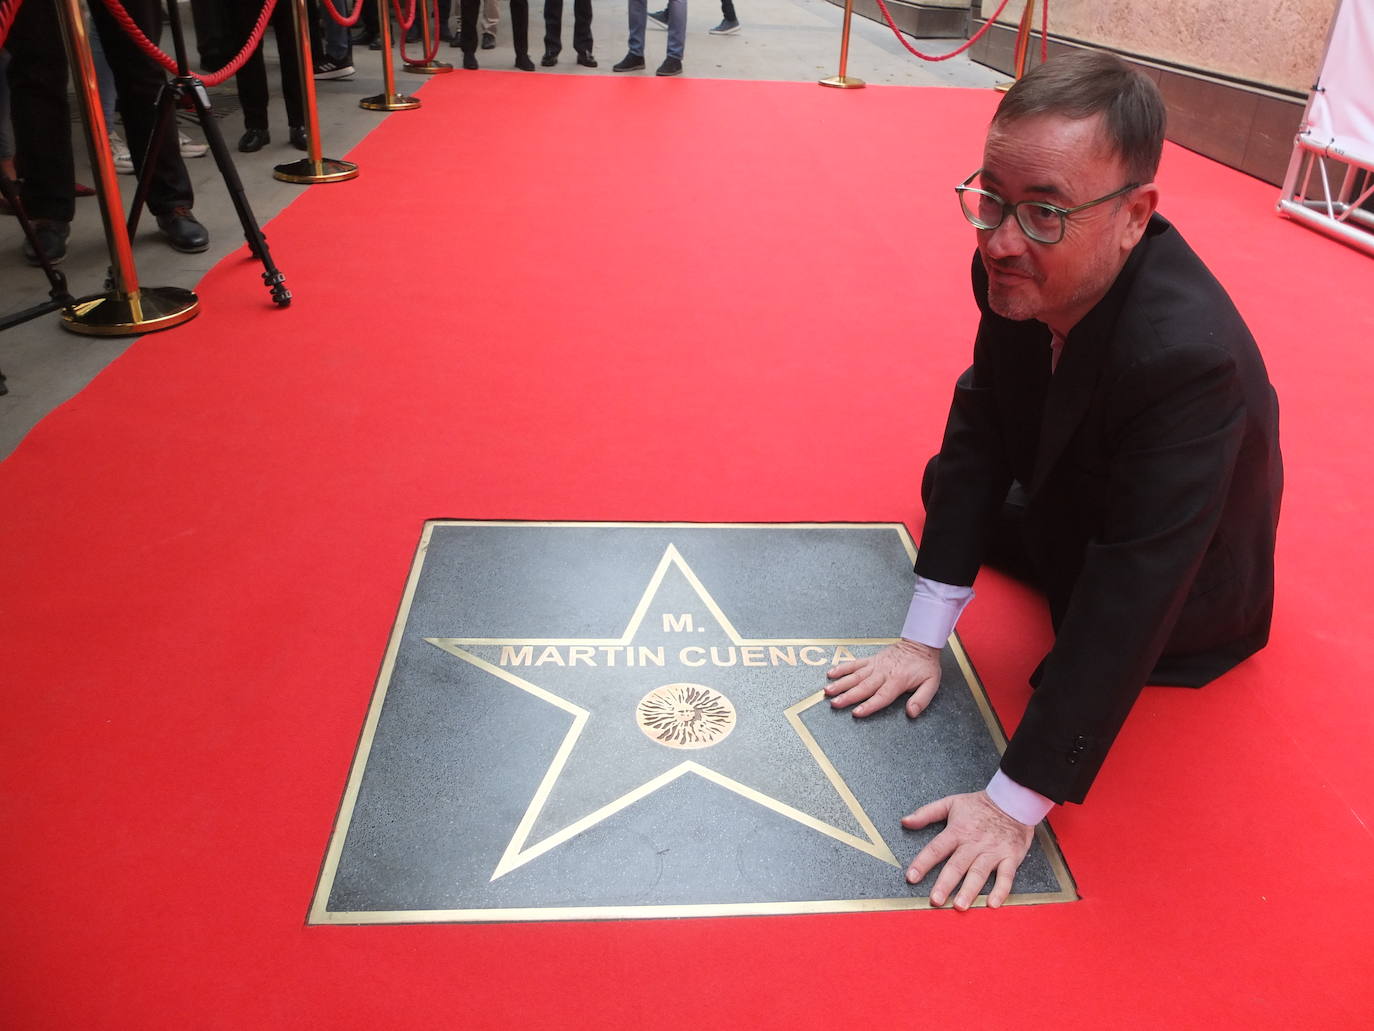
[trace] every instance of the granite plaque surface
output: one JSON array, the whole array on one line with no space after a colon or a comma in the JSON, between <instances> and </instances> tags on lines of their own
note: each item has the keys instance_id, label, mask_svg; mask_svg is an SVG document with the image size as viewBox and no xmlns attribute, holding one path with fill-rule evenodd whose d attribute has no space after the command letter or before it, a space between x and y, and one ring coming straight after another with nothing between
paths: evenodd
<instances>
[{"instance_id":1,"label":"granite plaque surface","mask_svg":"<svg viewBox=\"0 0 1374 1031\"><path fill-rule=\"evenodd\" d=\"M371 923L695 916L925 908L938 870L917 886L904 882L904 867L940 827L908 832L898 820L928 800L982 787L996 766L1005 739L956 638L945 651L942 690L915 721L898 705L861 721L831 708L822 693L826 670L839 661L876 652L899 631L911 596L915 547L901 524L621 524L436 521L426 524L354 761L310 916L311 923ZM1053 836L1040 828L1008 903L1065 902L1077 897Z\"/></svg>"}]
</instances>

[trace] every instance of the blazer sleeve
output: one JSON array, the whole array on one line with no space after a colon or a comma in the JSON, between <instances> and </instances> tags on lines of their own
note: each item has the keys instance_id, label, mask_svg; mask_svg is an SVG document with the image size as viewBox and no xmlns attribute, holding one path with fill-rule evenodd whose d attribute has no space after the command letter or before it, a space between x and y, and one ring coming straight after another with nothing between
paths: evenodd
<instances>
[{"instance_id":1,"label":"blazer sleeve","mask_svg":"<svg viewBox=\"0 0 1374 1031\"><path fill-rule=\"evenodd\" d=\"M1037 688L1000 764L1008 776L1056 801L1081 802L1169 638L1221 516L1245 428L1243 396L1233 357L1225 348L1204 344L1158 348L1119 375L1106 389L1108 453L1103 531L1090 541Z\"/></svg>"},{"instance_id":2,"label":"blazer sleeve","mask_svg":"<svg viewBox=\"0 0 1374 1031\"><path fill-rule=\"evenodd\" d=\"M986 307L986 274L975 252L972 274L973 293L982 313L974 348L974 362L957 380L945 428L915 569L918 575L953 585L971 586L982 561L983 545L1011 486L1012 474L1004 444L995 391L995 364L992 345L995 330Z\"/></svg>"}]
</instances>

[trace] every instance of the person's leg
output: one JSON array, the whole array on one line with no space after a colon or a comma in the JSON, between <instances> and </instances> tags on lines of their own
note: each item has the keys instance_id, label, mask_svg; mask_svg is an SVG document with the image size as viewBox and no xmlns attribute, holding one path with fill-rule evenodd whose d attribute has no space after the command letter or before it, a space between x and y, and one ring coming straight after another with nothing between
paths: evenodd
<instances>
[{"instance_id":1,"label":"person's leg","mask_svg":"<svg viewBox=\"0 0 1374 1031\"><path fill-rule=\"evenodd\" d=\"M632 56L643 57L644 53L645 35L647 16L647 0L628 0L628 54Z\"/></svg>"},{"instance_id":2,"label":"person's leg","mask_svg":"<svg viewBox=\"0 0 1374 1031\"><path fill-rule=\"evenodd\" d=\"M75 212L74 171L70 110L67 95L68 67L55 4L34 2L19 6L7 40L10 56L7 75L10 94L16 170L23 181L20 194L26 213L33 219L70 224Z\"/></svg>"},{"instance_id":3,"label":"person's leg","mask_svg":"<svg viewBox=\"0 0 1374 1031\"><path fill-rule=\"evenodd\" d=\"M493 37L493 41L499 25L500 17L499 0L482 0L482 6L481 31L484 36L489 35ZM486 44L487 40L483 40L484 49L490 49Z\"/></svg>"},{"instance_id":4,"label":"person's leg","mask_svg":"<svg viewBox=\"0 0 1374 1031\"><path fill-rule=\"evenodd\" d=\"M115 126L114 122L116 102L116 93L113 75L101 44L99 34L93 31L88 33L93 63L96 71L98 91L107 131L113 131Z\"/></svg>"},{"instance_id":5,"label":"person's leg","mask_svg":"<svg viewBox=\"0 0 1374 1031\"><path fill-rule=\"evenodd\" d=\"M292 6L279 1L271 20L278 51L283 101L287 114L288 126L293 130L304 128L305 118L297 35Z\"/></svg>"},{"instance_id":6,"label":"person's leg","mask_svg":"<svg viewBox=\"0 0 1374 1031\"><path fill-rule=\"evenodd\" d=\"M475 54L478 44L478 15L482 0L460 0L460 23L459 44L464 56L464 67L473 69L477 67Z\"/></svg>"},{"instance_id":7,"label":"person's leg","mask_svg":"<svg viewBox=\"0 0 1374 1031\"><path fill-rule=\"evenodd\" d=\"M323 16L323 47L325 58L336 65L345 67L352 64L351 53L352 39L349 28L340 25L326 9L321 12ZM347 17L352 14L354 0L334 0L333 5L340 15Z\"/></svg>"},{"instance_id":8,"label":"person's leg","mask_svg":"<svg viewBox=\"0 0 1374 1031\"><path fill-rule=\"evenodd\" d=\"M246 138L249 132L267 133L270 125L268 106L269 97L263 50L264 43L260 43L234 76L242 112ZM233 28L246 40L253 24L247 19L256 17L245 4L234 4L232 8Z\"/></svg>"},{"instance_id":9,"label":"person's leg","mask_svg":"<svg viewBox=\"0 0 1374 1031\"><path fill-rule=\"evenodd\" d=\"M148 208L155 215L167 215L180 208L190 209L194 201L192 185L180 152L175 124L165 135L158 153L146 155L157 117L157 100L165 80L162 69L142 52L115 22L102 3L92 5L92 14L114 76L127 137L138 175L150 177ZM150 40L157 42L161 36L161 13L155 0L126 0L125 9ZM152 164L144 168L145 158Z\"/></svg>"},{"instance_id":10,"label":"person's leg","mask_svg":"<svg viewBox=\"0 0 1374 1031\"><path fill-rule=\"evenodd\" d=\"M681 61L685 48L685 39L687 19L687 0L668 0L669 24L668 33L667 56Z\"/></svg>"},{"instance_id":11,"label":"person's leg","mask_svg":"<svg viewBox=\"0 0 1374 1031\"><path fill-rule=\"evenodd\" d=\"M526 70L533 70L533 65L529 62L528 51L528 0L510 0L510 12L513 47L516 55L516 66Z\"/></svg>"},{"instance_id":12,"label":"person's leg","mask_svg":"<svg viewBox=\"0 0 1374 1031\"><path fill-rule=\"evenodd\" d=\"M590 56L594 45L592 31L592 24L593 12L591 0L574 0L574 30L573 37L574 49L581 55Z\"/></svg>"},{"instance_id":13,"label":"person's leg","mask_svg":"<svg viewBox=\"0 0 1374 1031\"><path fill-rule=\"evenodd\" d=\"M722 15L725 22L734 23L738 23L735 8L732 0L721 0Z\"/></svg>"},{"instance_id":14,"label":"person's leg","mask_svg":"<svg viewBox=\"0 0 1374 1031\"><path fill-rule=\"evenodd\" d=\"M558 55L561 51L561 23L563 8L562 0L544 0L543 12L545 25L544 43L545 53L542 63L547 66L554 64Z\"/></svg>"},{"instance_id":15,"label":"person's leg","mask_svg":"<svg viewBox=\"0 0 1374 1031\"><path fill-rule=\"evenodd\" d=\"M17 172L14 165L15 148L10 115L10 104L7 71L9 60L9 52L0 48L0 174L11 180L17 179Z\"/></svg>"}]
</instances>

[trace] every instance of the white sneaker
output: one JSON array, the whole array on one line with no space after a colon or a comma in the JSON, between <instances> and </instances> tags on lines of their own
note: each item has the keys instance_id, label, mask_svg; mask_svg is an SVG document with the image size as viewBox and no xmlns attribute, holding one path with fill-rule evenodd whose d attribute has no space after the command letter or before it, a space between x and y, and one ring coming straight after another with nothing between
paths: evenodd
<instances>
[{"instance_id":1,"label":"white sneaker","mask_svg":"<svg viewBox=\"0 0 1374 1031\"><path fill-rule=\"evenodd\" d=\"M114 167L119 174L134 174L134 166L130 150L118 132L111 131L109 135L109 139L113 157Z\"/></svg>"},{"instance_id":2,"label":"white sneaker","mask_svg":"<svg viewBox=\"0 0 1374 1031\"><path fill-rule=\"evenodd\" d=\"M195 142L184 133L179 131L178 138L180 154L184 158L197 158L205 156L209 148L208 144Z\"/></svg>"}]
</instances>

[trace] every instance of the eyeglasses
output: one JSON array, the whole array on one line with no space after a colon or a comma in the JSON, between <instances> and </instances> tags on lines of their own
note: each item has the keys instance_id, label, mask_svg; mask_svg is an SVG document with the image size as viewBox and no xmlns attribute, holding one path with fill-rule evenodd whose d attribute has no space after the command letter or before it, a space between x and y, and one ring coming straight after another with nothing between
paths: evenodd
<instances>
[{"instance_id":1,"label":"eyeglasses","mask_svg":"<svg viewBox=\"0 0 1374 1031\"><path fill-rule=\"evenodd\" d=\"M997 194L968 185L984 171L981 167L954 189L959 196L963 214L970 223L979 229L992 230L1000 227L1009 209L1013 212L1020 227L1029 239L1044 244L1056 244L1063 238L1067 216L1121 196L1139 187L1141 183L1131 183L1110 194L1071 208L1065 208L1044 202L1023 200L1012 205Z\"/></svg>"}]
</instances>

